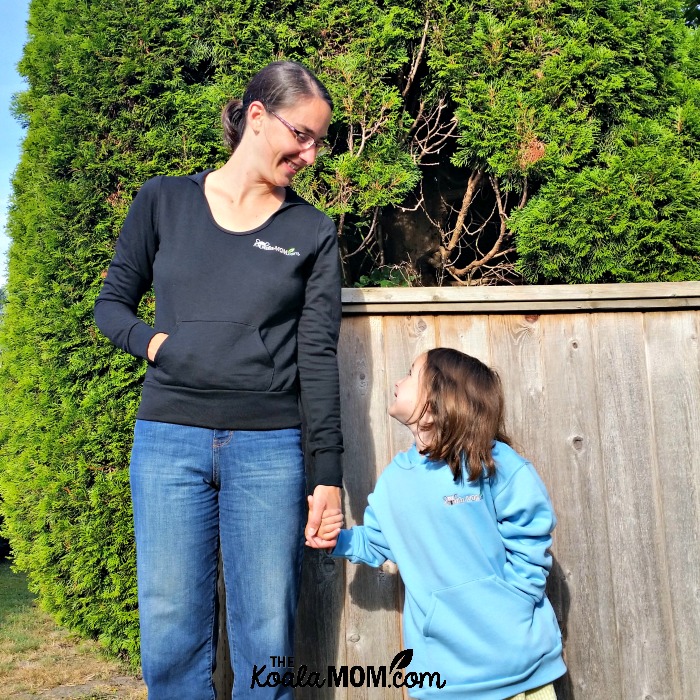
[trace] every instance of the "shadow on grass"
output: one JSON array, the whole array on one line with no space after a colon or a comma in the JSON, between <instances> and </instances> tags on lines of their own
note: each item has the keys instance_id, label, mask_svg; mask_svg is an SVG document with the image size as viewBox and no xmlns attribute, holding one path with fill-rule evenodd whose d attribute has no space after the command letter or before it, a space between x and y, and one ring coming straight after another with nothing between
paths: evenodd
<instances>
[{"instance_id":1,"label":"shadow on grass","mask_svg":"<svg viewBox=\"0 0 700 700\"><path fill-rule=\"evenodd\" d=\"M3 559L0 563L0 629L2 629L4 623L9 616L14 616L30 609L35 605L35 597L28 589L26 576L22 573L16 573L11 570L11 560Z\"/></svg>"}]
</instances>

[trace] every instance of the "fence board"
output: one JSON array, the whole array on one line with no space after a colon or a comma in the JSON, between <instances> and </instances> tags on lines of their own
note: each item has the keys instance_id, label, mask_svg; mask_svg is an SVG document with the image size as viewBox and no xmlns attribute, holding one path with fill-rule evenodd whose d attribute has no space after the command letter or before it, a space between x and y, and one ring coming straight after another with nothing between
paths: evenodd
<instances>
[{"instance_id":1,"label":"fence board","mask_svg":"<svg viewBox=\"0 0 700 700\"><path fill-rule=\"evenodd\" d=\"M651 393L658 478L661 515L658 532L664 536L668 586L671 590L672 626L674 645L669 645L668 653L679 663L679 697L688 698L697 695L700 682L700 455L697 448L700 443L700 347L698 340L700 328L697 315L652 313L645 316L645 335L647 347L647 363ZM679 368L688 368L688 372L679 372Z\"/></svg>"},{"instance_id":2,"label":"fence board","mask_svg":"<svg viewBox=\"0 0 700 700\"><path fill-rule=\"evenodd\" d=\"M598 438L598 388L591 378L595 376L595 363L590 316L580 314L547 317L542 346L548 426L545 457L536 466L548 486L558 519L553 546L554 565L548 583L548 593L557 613L563 633L565 659L571 672L557 684L558 700L578 698L624 698L620 678L619 656L616 652L615 611L611 589L612 577L605 491L594 486L602 482L602 446Z\"/></svg>"},{"instance_id":3,"label":"fence board","mask_svg":"<svg viewBox=\"0 0 700 700\"><path fill-rule=\"evenodd\" d=\"M491 353L488 315L468 315L446 314L435 317L438 327L436 343L439 345L453 347L477 358L490 366L491 362Z\"/></svg>"},{"instance_id":4,"label":"fence board","mask_svg":"<svg viewBox=\"0 0 700 700\"><path fill-rule=\"evenodd\" d=\"M541 463L541 456L546 454L546 440L542 439L546 406L543 393L543 369L541 365L541 325L539 316L506 315L491 317L489 327L491 338L491 365L500 373L506 399L506 423L514 437L514 447L523 453L536 464Z\"/></svg>"},{"instance_id":5,"label":"fence board","mask_svg":"<svg viewBox=\"0 0 700 700\"><path fill-rule=\"evenodd\" d=\"M384 318L385 338L385 358L387 370L387 407L393 399L395 382L405 376L415 358L436 345L434 317L412 316L397 316ZM390 418L386 412L382 416L378 416L378 420L383 422L390 436L389 447L391 452L386 455L389 461L398 452L409 448L412 441L412 435L409 429Z\"/></svg>"},{"instance_id":6,"label":"fence board","mask_svg":"<svg viewBox=\"0 0 700 700\"><path fill-rule=\"evenodd\" d=\"M612 590L615 603L615 619L621 663L621 684L626 697L671 700L680 697L676 690L677 678L670 658L668 641L672 638L672 626L668 614L667 562L664 552L660 549L656 531L660 515L654 494L656 474L649 392L644 351L643 323L640 315L618 314L596 317L597 355L596 372L599 389L598 409L604 473L601 481L590 486L606 489L608 511L608 538L613 566Z\"/></svg>"},{"instance_id":7,"label":"fence board","mask_svg":"<svg viewBox=\"0 0 700 700\"><path fill-rule=\"evenodd\" d=\"M419 316L389 317L384 318L385 340L385 364L387 372L387 384L386 388L387 408L393 400L395 382L405 376L417 356L435 346L435 318ZM383 421L388 430L389 440L389 452L386 456L385 466L397 452L408 449L412 442L412 434L408 428L389 417L386 411L383 416L378 416L378 420ZM397 579L397 601L399 613L396 619L399 626L397 644L387 647L383 663L388 666L394 655L404 648L402 636L402 614L404 598L403 586L400 581L397 568L393 563L387 562L382 567ZM397 697L397 691L389 691L386 697ZM404 691L403 698L408 697Z\"/></svg>"}]
</instances>

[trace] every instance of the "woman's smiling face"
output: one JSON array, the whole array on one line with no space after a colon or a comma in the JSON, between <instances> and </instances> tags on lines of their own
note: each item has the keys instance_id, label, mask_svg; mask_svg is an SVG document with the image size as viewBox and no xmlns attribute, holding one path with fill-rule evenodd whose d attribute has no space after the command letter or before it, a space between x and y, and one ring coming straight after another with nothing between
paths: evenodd
<instances>
[{"instance_id":1,"label":"woman's smiling face","mask_svg":"<svg viewBox=\"0 0 700 700\"><path fill-rule=\"evenodd\" d=\"M298 102L294 106L277 110L274 114L266 110L264 114L261 133L269 153L270 181L278 186L288 186L296 173L303 168L314 163L317 155L317 148L314 144L309 148L302 148L299 143L295 134L285 122L298 131L311 136L317 142L325 139L331 119L331 109L327 102L319 97L311 97Z\"/></svg>"}]
</instances>

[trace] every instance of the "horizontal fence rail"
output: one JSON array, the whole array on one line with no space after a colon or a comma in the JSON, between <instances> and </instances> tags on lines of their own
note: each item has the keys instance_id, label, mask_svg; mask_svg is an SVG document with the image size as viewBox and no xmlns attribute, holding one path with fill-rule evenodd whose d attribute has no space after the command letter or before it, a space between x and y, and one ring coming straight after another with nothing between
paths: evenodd
<instances>
[{"instance_id":1,"label":"horizontal fence rail","mask_svg":"<svg viewBox=\"0 0 700 700\"><path fill-rule=\"evenodd\" d=\"M364 314L461 313L558 312L619 310L628 309L642 310L659 309L700 308L700 282L648 283L581 285L452 287L442 288L363 288L343 290L343 311L345 315Z\"/></svg>"},{"instance_id":2,"label":"horizontal fence rail","mask_svg":"<svg viewBox=\"0 0 700 700\"><path fill-rule=\"evenodd\" d=\"M516 447L532 460L549 489L558 518L552 551L555 564L547 587L563 633L568 674L556 684L559 700L696 700L700 680L700 282L592 286L387 289L343 289L344 316L339 351L343 424L346 527L362 521L367 495L394 454L410 445L410 432L387 416L395 380L402 377L416 355L438 345L452 346L476 356L499 371L506 391L508 428ZM399 700L405 691L373 682L403 647L401 636L402 588L396 567L389 563L377 570L306 551L295 655L296 680L329 680L329 666L337 685L296 688L295 698L337 699L380 698ZM220 689L231 680L224 669L216 673Z\"/></svg>"}]
</instances>

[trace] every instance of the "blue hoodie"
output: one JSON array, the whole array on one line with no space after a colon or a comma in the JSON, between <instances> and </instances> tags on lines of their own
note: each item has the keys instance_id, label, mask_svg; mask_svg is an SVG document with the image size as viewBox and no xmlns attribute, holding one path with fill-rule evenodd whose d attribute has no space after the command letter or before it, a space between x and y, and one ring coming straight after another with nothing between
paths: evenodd
<instances>
[{"instance_id":1,"label":"blue hoodie","mask_svg":"<svg viewBox=\"0 0 700 700\"><path fill-rule=\"evenodd\" d=\"M377 567L388 559L397 563L405 588L404 647L413 649L413 659L406 672L439 673L445 687L439 690L434 683L408 690L414 698L462 698L470 700L500 700L549 683L565 673L560 630L552 607L545 595L545 585L552 561L548 550L556 520L546 488L531 464L504 443L495 442L493 452L497 475L474 482L456 483L446 462L432 462L415 448L398 454L379 478L364 515L364 525L341 531L333 555Z\"/></svg>"}]
</instances>

